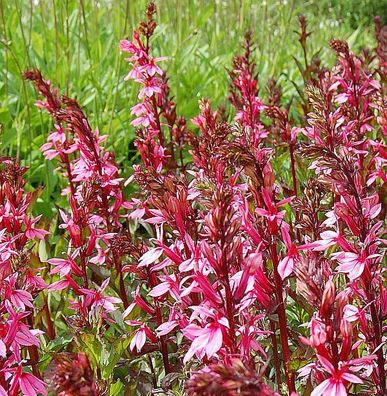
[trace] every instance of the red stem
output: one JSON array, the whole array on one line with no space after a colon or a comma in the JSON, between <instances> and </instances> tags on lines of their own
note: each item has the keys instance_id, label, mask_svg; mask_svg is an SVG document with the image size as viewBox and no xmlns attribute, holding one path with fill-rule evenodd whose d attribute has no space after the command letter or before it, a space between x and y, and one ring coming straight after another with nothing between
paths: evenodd
<instances>
[{"instance_id":1,"label":"red stem","mask_svg":"<svg viewBox=\"0 0 387 396\"><path fill-rule=\"evenodd\" d=\"M158 130L158 136L160 144L163 147L165 147L165 142L163 133L161 127L160 119L157 105L155 95L153 95L152 98L152 102L156 119L156 122Z\"/></svg>"},{"instance_id":2,"label":"red stem","mask_svg":"<svg viewBox=\"0 0 387 396\"><path fill-rule=\"evenodd\" d=\"M228 255L226 251L227 247L224 235L222 235L220 247L222 252L225 252L221 256L220 266L222 270L223 285L225 290L225 304L226 314L229 324L230 328L229 333L231 340L231 349L232 353L236 353L236 337L235 330L234 311L234 307L232 293L229 280L230 273L227 259L225 259Z\"/></svg>"},{"instance_id":3,"label":"red stem","mask_svg":"<svg viewBox=\"0 0 387 396\"><path fill-rule=\"evenodd\" d=\"M291 164L291 170L293 185L293 189L295 196L298 196L297 185L297 180L295 168L295 162L294 147L294 143L289 143L289 148Z\"/></svg>"},{"instance_id":4,"label":"red stem","mask_svg":"<svg viewBox=\"0 0 387 396\"><path fill-rule=\"evenodd\" d=\"M55 338L55 328L53 322L51 318L50 310L48 304L48 300L46 296L45 299L44 312L47 324L47 331L48 337L52 340L56 339Z\"/></svg>"},{"instance_id":5,"label":"red stem","mask_svg":"<svg viewBox=\"0 0 387 396\"><path fill-rule=\"evenodd\" d=\"M278 272L278 266L279 262L276 247L273 243L270 246L271 253L271 257L274 269L274 280L276 289L277 307L277 311L279 322L280 334L280 338L284 363L285 374L287 386L290 393L295 391L294 376L289 370L290 356L290 351L288 342L287 320L286 315L285 306L282 293L283 291L283 285L282 280Z\"/></svg>"},{"instance_id":6,"label":"red stem","mask_svg":"<svg viewBox=\"0 0 387 396\"><path fill-rule=\"evenodd\" d=\"M88 288L88 283L87 268L85 255L83 250L80 251L80 256L82 269L83 275L84 286L87 290Z\"/></svg>"},{"instance_id":7,"label":"red stem","mask_svg":"<svg viewBox=\"0 0 387 396\"><path fill-rule=\"evenodd\" d=\"M126 309L129 305L123 277L122 270L121 262L117 258L113 251L112 253L113 261L117 274L119 282L119 294L125 308ZM95 147L94 135L88 134L89 143L92 150L95 162L96 163L98 172L101 178L103 177L103 170L101 162L101 159L98 154ZM109 207L108 198L105 191L104 189L101 196L105 212L105 217L108 230L110 233L114 227L111 222L109 217Z\"/></svg>"},{"instance_id":8,"label":"red stem","mask_svg":"<svg viewBox=\"0 0 387 396\"><path fill-rule=\"evenodd\" d=\"M375 294L372 285L372 279L371 274L367 275L368 268L366 267L362 275L366 289L367 298L370 303L370 309L374 334L374 338L370 341L373 343L374 349L380 347L376 353L379 376L381 395L387 395L385 364L385 358L382 347L379 346L382 344L382 335L381 322L375 304ZM355 183L352 177L347 177L352 187L355 200L356 201L358 214L361 221L360 232L360 239L362 243L364 242L368 233L367 226L363 215L362 206L362 202L360 196L358 195Z\"/></svg>"},{"instance_id":9,"label":"red stem","mask_svg":"<svg viewBox=\"0 0 387 396\"><path fill-rule=\"evenodd\" d=\"M4 372L2 371L4 363L3 365L3 362L1 361L2 359L1 357L0 362L0 386L2 386L6 391L7 389L7 381L6 383Z\"/></svg>"},{"instance_id":10,"label":"red stem","mask_svg":"<svg viewBox=\"0 0 387 396\"><path fill-rule=\"evenodd\" d=\"M386 375L384 366L385 364L385 358L383 353L383 349L381 346L377 352L377 362L378 366L379 376L381 395L387 395L386 388ZM375 347L379 347L382 343L382 334L380 324L380 319L377 313L375 306L375 302L372 302L370 308L372 320L374 326L375 336Z\"/></svg>"},{"instance_id":11,"label":"red stem","mask_svg":"<svg viewBox=\"0 0 387 396\"><path fill-rule=\"evenodd\" d=\"M224 285L225 289L226 304L226 308L227 318L229 322L230 328L230 332L229 330L231 341L232 339L231 350L232 348L232 353L235 353L236 341L235 343L236 338L235 329L234 312L233 305L233 301L230 284L229 283L229 279L228 274L226 274L225 279Z\"/></svg>"},{"instance_id":12,"label":"red stem","mask_svg":"<svg viewBox=\"0 0 387 396\"><path fill-rule=\"evenodd\" d=\"M120 262L116 259L115 255L113 255L113 258L116 270L119 280L119 294L122 301L125 309L128 308L129 304L125 287L122 271L122 266Z\"/></svg>"},{"instance_id":13,"label":"red stem","mask_svg":"<svg viewBox=\"0 0 387 396\"><path fill-rule=\"evenodd\" d=\"M277 385L279 389L282 387L282 382L280 364L279 356L278 351L278 345L276 335L276 327L274 321L270 320L270 329L272 333L271 338L273 346L272 350L273 350L274 365L275 369L275 373Z\"/></svg>"}]
</instances>

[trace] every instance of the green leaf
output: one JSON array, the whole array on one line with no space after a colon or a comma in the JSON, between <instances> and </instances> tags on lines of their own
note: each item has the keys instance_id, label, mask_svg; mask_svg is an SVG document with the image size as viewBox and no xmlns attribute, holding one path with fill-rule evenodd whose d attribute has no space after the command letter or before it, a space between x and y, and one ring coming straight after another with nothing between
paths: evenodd
<instances>
[{"instance_id":1,"label":"green leaf","mask_svg":"<svg viewBox=\"0 0 387 396\"><path fill-rule=\"evenodd\" d=\"M83 333L85 334L81 334L80 338L85 347L85 351L88 356L90 360L90 362L94 368L100 367L100 363L102 356L102 351L103 347L100 341L96 339L96 338L93 334L89 334Z\"/></svg>"},{"instance_id":2,"label":"green leaf","mask_svg":"<svg viewBox=\"0 0 387 396\"><path fill-rule=\"evenodd\" d=\"M112 396L117 396L121 394L122 393L120 393L123 388L123 385L121 381L119 379L118 381L110 385L109 391L109 395Z\"/></svg>"},{"instance_id":3,"label":"green leaf","mask_svg":"<svg viewBox=\"0 0 387 396\"><path fill-rule=\"evenodd\" d=\"M73 335L62 335L64 336L59 336L47 344L47 351L52 352L58 352L63 351L66 347L67 345L71 343L73 339Z\"/></svg>"}]
</instances>

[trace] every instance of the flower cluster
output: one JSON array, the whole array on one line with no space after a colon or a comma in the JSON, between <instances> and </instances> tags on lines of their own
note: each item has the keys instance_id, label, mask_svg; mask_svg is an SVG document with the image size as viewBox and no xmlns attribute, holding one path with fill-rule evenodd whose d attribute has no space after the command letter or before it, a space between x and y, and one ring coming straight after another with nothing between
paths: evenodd
<instances>
[{"instance_id":1,"label":"flower cluster","mask_svg":"<svg viewBox=\"0 0 387 396\"><path fill-rule=\"evenodd\" d=\"M141 156L144 165L155 169L159 174L163 167L176 168L178 160L183 167L183 151L186 140L186 122L184 117L178 117L176 113L176 104L170 99L168 81L165 73L158 64L167 59L163 57L153 57L150 51L150 40L157 25L153 17L156 11L156 6L152 2L148 7L146 13L146 21L141 22L138 30L133 33L132 41L122 40L120 44L121 51L129 53L130 57L125 59L133 66L124 80L131 79L142 86L138 94L140 102L131 108L131 114L136 117L131 123L137 130L136 146ZM166 129L169 133L169 143L166 142Z\"/></svg>"},{"instance_id":2,"label":"flower cluster","mask_svg":"<svg viewBox=\"0 0 387 396\"><path fill-rule=\"evenodd\" d=\"M385 162L382 152L382 143L366 133L374 130L375 114L373 109L380 109L380 84L362 64L362 60L350 53L347 43L335 40L330 44L339 57L335 73L328 73L321 79L320 86L309 90L309 97L316 112L310 114L308 125L302 132L311 140L302 150L314 159L311 167L316 173L317 179L332 196L332 203L326 213L319 238L311 243L314 251L319 252L319 260L328 260L329 265L325 274L325 288L320 303L319 311L312 319L310 326L311 337L305 342L316 350L318 361L310 370L322 381L314 393L333 391L345 393L346 384L368 382L370 377L381 394L385 391L386 378L382 337L383 307L382 292L384 283L382 265L382 242L383 222L378 219L381 209L378 192L381 180L386 179L383 170ZM344 287L338 290L333 280L345 279Z\"/></svg>"},{"instance_id":3,"label":"flower cluster","mask_svg":"<svg viewBox=\"0 0 387 396\"><path fill-rule=\"evenodd\" d=\"M69 353L65 354L63 353L55 356L47 370L45 379L50 386L50 390L59 396L74 396L78 395L87 396L99 396L100 394L96 385L90 363L87 356L81 353L75 354Z\"/></svg>"},{"instance_id":4,"label":"flower cluster","mask_svg":"<svg viewBox=\"0 0 387 396\"><path fill-rule=\"evenodd\" d=\"M306 87L295 110L286 101L276 80L267 82L268 99L259 91L251 33L246 36L243 55L234 58L230 72L230 107L215 110L207 99L199 102L200 113L192 121L192 132L183 117L179 117L161 61L166 58L153 56L156 8L152 2L131 40L123 40L119 48L129 54L130 71L126 78L139 84L138 102L131 109L141 163L134 166L134 175L124 183L113 155L102 146L106 137L93 130L77 101L58 94L36 69L25 73L25 78L33 81L42 99L36 104L52 116L55 129L41 149L46 159L57 163L68 209L59 209L61 250L46 261L49 300L44 293L40 327L51 339L71 333L69 344L53 345L45 378L51 390L59 395L128 393L133 380L146 393L155 388L186 390L188 395L256 395L299 394L343 396L350 394L382 395L386 393L385 340L387 309L386 274L383 264L383 208L381 200L385 183L386 149L381 137L386 134L387 120L382 85L385 69L382 63L382 28L378 26L376 56L355 56L344 41L335 40L330 44L338 59L334 68L322 67L319 59L308 59L306 42L309 34L305 17L300 17L299 41L304 54L304 66L297 62ZM33 395L46 392L37 366L40 331L33 330L32 310L37 293L47 285L29 263L34 239L43 239L47 232L37 227L40 218L28 214L32 195L24 193L23 170L12 159L2 159L0 202L0 274L2 278L0 312L0 393ZM124 195L127 182L139 187L130 198ZM151 377L152 384L143 385L144 377Z\"/></svg>"},{"instance_id":5,"label":"flower cluster","mask_svg":"<svg viewBox=\"0 0 387 396\"><path fill-rule=\"evenodd\" d=\"M45 385L41 378L38 366L39 361L38 348L40 344L39 336L44 332L34 328L34 300L40 291L47 286L39 274L40 269L31 265L31 250L34 243L38 240L43 240L48 232L39 228L37 224L41 218L31 216L29 210L33 200L33 193L26 193L24 189L25 182L24 175L27 169L21 166L12 158L2 157L0 161L0 323L0 395L16 395L20 392L28 396L33 396L38 393L46 394Z\"/></svg>"},{"instance_id":6,"label":"flower cluster","mask_svg":"<svg viewBox=\"0 0 387 396\"><path fill-rule=\"evenodd\" d=\"M47 261L52 266L51 275L59 275L61 279L49 285L49 290L56 291L71 287L80 300L70 303L86 323L92 317L105 319L108 314L116 309L115 304L120 303L120 298L102 295L109 284L109 278L100 280L100 287L90 290L88 268L98 265L103 265L114 271L120 283L120 296L123 302L127 302L121 267L122 252L114 246L113 241L118 236L128 236L121 224L120 220L125 214L122 180L118 175L118 168L111 153L104 151L101 145L107 136L99 136L98 130L92 131L87 119L77 102L67 97L58 98L57 90L52 90L49 83L43 79L39 71L25 72L25 78L34 81L37 89L43 97L43 101L38 101L38 106L45 109L52 115L57 129L49 135L48 142L41 147L46 159L60 158L60 169L68 180L68 185L61 193L67 196L70 209L68 213L60 209L61 223L59 227L68 231L69 241L64 258L54 258ZM77 279L83 280L81 286Z\"/></svg>"},{"instance_id":7,"label":"flower cluster","mask_svg":"<svg viewBox=\"0 0 387 396\"><path fill-rule=\"evenodd\" d=\"M258 85L251 60L252 46L248 34L243 56L235 58L231 73L231 101L237 112L234 125L225 122L220 111L213 111L208 101L201 102L201 114L191 122L199 128L199 136L188 134L193 161L187 174L143 157L143 168L137 168L136 179L144 193L130 216L141 223L154 226L153 244L139 259L136 270L150 289L139 289L133 303L144 311L146 322L129 322L138 327L132 342L132 348L148 350L161 339L164 348L176 355L174 347L180 331L184 337L179 348L186 351L182 362L199 361L203 364L220 360L226 362L233 356L254 367L254 361L267 359L266 339L271 341L277 385L281 386L284 375L289 392L296 391L295 372L291 369L292 349L311 348L316 354L316 361L304 367L299 374L301 382L307 378L315 384L314 396L326 391L339 395L345 394L352 384L363 384L361 389L372 388L366 376L371 376L377 390L384 391L385 383L382 332L382 304L378 301L384 280L381 268L381 222L377 220L381 210L377 191L380 179L384 180L382 146L375 136L369 137L370 132L382 124L383 110L380 85L362 61L350 53L346 43L337 41L331 45L338 54L338 65L332 70L317 69L306 90L311 110L305 127L296 126L285 108L281 108L280 97L266 106L258 96ZM316 171L316 179L311 179L303 193L299 191L296 167L297 137L301 133L308 139L300 146L304 157L314 159L310 168ZM287 308L290 299L300 303L310 316L310 335L296 334L289 324ZM292 189L278 179L271 164L283 145L276 142L283 142L289 149ZM352 310L362 313L364 320L352 319ZM306 21L300 20L303 31L302 43L306 39ZM289 281L293 276L298 284L295 291ZM161 93L153 91L148 99L152 101ZM144 36L147 44L143 45L149 54L149 37ZM266 124L261 114L262 110L269 119ZM141 44L140 34L133 39ZM154 313L158 319L151 325ZM139 131L139 140L145 132Z\"/></svg>"},{"instance_id":8,"label":"flower cluster","mask_svg":"<svg viewBox=\"0 0 387 396\"><path fill-rule=\"evenodd\" d=\"M267 396L278 396L278 394L272 391L267 385L262 382L262 378L248 367L244 366L242 362L237 359L233 359L229 364L219 363L208 366L199 372L195 373L187 383L186 389L189 396L213 396L223 394L232 396L237 395L248 396L252 395Z\"/></svg>"}]
</instances>

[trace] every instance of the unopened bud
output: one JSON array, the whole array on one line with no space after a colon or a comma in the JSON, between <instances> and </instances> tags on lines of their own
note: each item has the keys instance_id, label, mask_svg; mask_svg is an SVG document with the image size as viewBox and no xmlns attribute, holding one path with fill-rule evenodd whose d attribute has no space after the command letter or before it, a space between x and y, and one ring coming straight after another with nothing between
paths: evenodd
<instances>
[{"instance_id":1,"label":"unopened bud","mask_svg":"<svg viewBox=\"0 0 387 396\"><path fill-rule=\"evenodd\" d=\"M333 50L338 54L348 54L349 50L348 44L346 41L342 40L337 40L335 39L331 41L330 45Z\"/></svg>"},{"instance_id":2,"label":"unopened bud","mask_svg":"<svg viewBox=\"0 0 387 396\"><path fill-rule=\"evenodd\" d=\"M343 337L351 337L353 333L353 328L352 323L348 322L347 320L343 319L340 323L340 331Z\"/></svg>"},{"instance_id":3,"label":"unopened bud","mask_svg":"<svg viewBox=\"0 0 387 396\"><path fill-rule=\"evenodd\" d=\"M330 279L326 284L323 294L323 295L320 308L320 313L321 317L325 317L331 310L333 304L335 300L335 286L332 280Z\"/></svg>"}]
</instances>

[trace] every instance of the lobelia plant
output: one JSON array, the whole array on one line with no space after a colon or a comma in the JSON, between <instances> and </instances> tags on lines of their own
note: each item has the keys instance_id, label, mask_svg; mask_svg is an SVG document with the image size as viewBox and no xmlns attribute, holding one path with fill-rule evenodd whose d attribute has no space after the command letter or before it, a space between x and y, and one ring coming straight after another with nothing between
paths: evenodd
<instances>
[{"instance_id":1,"label":"lobelia plant","mask_svg":"<svg viewBox=\"0 0 387 396\"><path fill-rule=\"evenodd\" d=\"M112 153L103 148L104 136L93 130L77 101L60 95L37 69L25 73L25 78L33 81L42 99L36 103L53 117L55 129L41 149L46 159L57 161L68 209L59 209L65 248L46 261L50 272L42 280L28 264L30 239L43 239L48 232L34 227L39 220L26 214L31 194L23 195L22 169L11 159L4 159L1 180L1 239L0 243L2 287L0 357L0 391L30 395L47 392L37 365L39 359L37 331L32 329L33 299L42 288L68 302L44 299L45 331L52 340L70 333L70 342L48 353L51 360L44 377L51 393L62 395L129 394L134 388L140 395L162 387L167 394L210 395L322 395L343 396L353 394L385 395L386 391L386 338L387 300L383 239L385 210L380 202L385 190L386 149L381 139L386 135L385 78L383 28L377 24L375 56L370 50L354 56L345 41L333 40L331 46L338 58L334 68L322 67L315 54L310 61L307 55L307 20L301 16L299 38L305 61L297 61L306 89L297 88L301 102L285 105L280 85L274 79L267 83L268 99L260 97L251 33L246 35L243 54L234 58L230 72L230 108L214 110L208 100L199 101L200 114L192 120L193 130L189 130L185 118L177 115L165 71L159 66L166 58L153 56L156 7L152 2L131 40L121 40L120 49L129 54L130 71L126 78L139 84L138 102L131 109L141 163L134 166L134 173L125 183ZM126 198L125 188L130 182L139 189Z\"/></svg>"},{"instance_id":2,"label":"lobelia plant","mask_svg":"<svg viewBox=\"0 0 387 396\"><path fill-rule=\"evenodd\" d=\"M42 216L34 217L29 213L34 199L33 194L24 190L25 183L24 174L28 170L11 157L1 157L0 162L0 309L0 395L16 396L20 393L27 395L46 394L45 386L38 368L39 359L38 348L40 344L39 336L43 333L42 329L34 328L35 299L41 290L46 289L46 284L39 274L40 269L31 265L31 253L34 243L38 240L43 240L48 232L39 228L37 224ZM47 331L52 336L52 329L48 329L52 324L48 316Z\"/></svg>"},{"instance_id":3,"label":"lobelia plant","mask_svg":"<svg viewBox=\"0 0 387 396\"><path fill-rule=\"evenodd\" d=\"M318 211L311 219L314 235L299 234L304 220L295 216L296 224L285 223L285 213L278 210L281 205L291 202L291 197L277 203L275 194L281 194L268 160L272 150L264 148L264 141L273 125L280 130L280 136L289 146L294 195L298 195L294 153L297 133L303 132L310 138L310 129L292 127L286 111L274 106L265 106L258 98L253 64L249 62L251 47L247 38L245 55L236 59L231 74L233 85L231 99L238 112L236 118L238 129L218 120L221 114L212 112L207 102L203 102L201 115L192 122L201 130L200 141L191 134L193 167L190 173L192 181L183 189L194 195L200 211L195 223L200 225L200 229L190 224L185 230L171 222L178 216L160 216L155 220L153 211L149 223L163 223L162 238L171 238L172 244L166 247L157 237L157 247L144 255L140 263L153 266L153 271L164 270L159 280L165 280L149 293L154 296L160 295L165 307L171 311L170 302L164 300L168 293L174 301L172 314L175 319L177 305L186 310L186 304L180 296L192 295L201 303L191 308L196 315L186 316L182 327L178 320L168 321L161 331L175 331L179 326L186 337L192 341L184 360L188 361L195 354L204 362L215 356L223 359L243 353L241 328L247 325L237 322L244 317L237 300L245 293L250 276L242 251L248 252L249 237L255 238L255 252L267 259L273 268L274 285L268 284L268 294L275 290L280 335L287 385L290 392L295 390L294 381L288 367L290 360L288 328L283 293L283 280L295 271L301 279L296 279L300 285L308 280L303 272L306 260L311 258L316 265L325 265L323 276L319 279L322 289L316 299L319 318L329 314L319 305L333 304L335 287L331 280L335 271L346 273L345 266L335 264L343 255L339 252L333 256L336 260L328 262L314 251L320 251L320 235L326 235ZM366 378L364 372L357 377L349 371L359 372L359 365L371 368L376 355L371 352L365 358L363 349L352 355L356 359L350 359L350 336L345 333L351 326L343 316L343 309L339 303L335 320L341 324L326 350L326 355L337 362L324 361L324 356L318 353L318 361L323 365L313 369L320 372L315 379L319 384L313 394L318 395L322 390L344 393L351 382L358 383L363 381L360 377ZM190 266L189 279L194 279L194 285L188 283L189 294L184 289L187 279L178 285L175 267L166 272L169 263L179 266L180 273L184 268L181 263L192 262L194 249L196 266ZM354 96L376 96L380 86L364 72L366 82L356 82L360 90ZM357 110L357 129L364 134L369 128L359 125L362 116L370 123L367 103L364 108ZM376 383L380 383L380 390L384 392L384 363L378 363L378 369L373 371ZM378 212L377 196L368 201L369 212L376 217ZM335 116L350 129L355 122L344 108L346 119L339 119L337 110ZM262 109L274 122L265 128L259 117ZM378 361L383 356L382 339L377 337L379 341L373 345L378 354ZM334 70L335 82L340 80L345 90L351 83L343 82L339 68ZM184 247L187 233L196 244L195 249ZM279 256L276 246L280 238L287 249ZM166 190L157 190L159 201L155 209L160 211L164 200L160 196ZM382 317L371 313L378 333ZM176 257L168 251L181 244L180 257ZM318 179L313 183L324 192L328 187ZM313 84L317 87L326 77L321 69L320 80L314 79ZM313 144L304 146L303 154L307 154L314 150ZM330 123L332 108L321 114ZM164 179L179 178L179 174L165 173ZM332 83L328 88L328 95L340 85ZM309 202L301 200L294 206L300 209ZM340 207L337 193L333 199L334 207ZM258 233L253 227L261 222L263 226ZM320 173L329 175L334 169L324 172L314 164ZM371 258L380 260L373 247ZM379 173L381 158L370 161L378 165ZM339 300L346 294L346 287L338 295ZM242 209L238 220L234 207ZM281 384L281 373L277 366L278 383ZM317 116L309 115L312 122L316 123ZM345 184L347 176L341 174L340 179ZM247 183L235 185L243 177ZM250 205L255 205L254 215L249 210ZM257 264L262 260L259 255L254 257ZM227 262L227 256L232 257L232 264ZM271 325L271 331L275 334L276 326ZM311 327L317 319L312 315ZM329 142L330 148L335 147L336 143ZM141 210L142 217L146 216L146 210ZM324 369L331 377L323 376ZM232 277L239 273L237 282ZM312 346L303 336L302 341ZM316 208L322 213L328 209ZM191 228L195 238L188 234ZM242 308L251 308L251 302ZM166 259L159 261L164 252ZM191 214L191 207L184 212ZM306 283L304 293L309 291ZM232 241L235 236L239 244ZM168 236L168 227L172 230ZM253 223L250 216L255 216Z\"/></svg>"},{"instance_id":4,"label":"lobelia plant","mask_svg":"<svg viewBox=\"0 0 387 396\"><path fill-rule=\"evenodd\" d=\"M75 314L65 318L65 322L76 335L76 342L87 345L107 342L102 340L104 332L112 321L110 314L117 309L117 304L128 306L127 294L124 283L122 267L122 258L130 248L131 242L129 231L119 221L126 216L125 202L123 198L122 181L118 176L118 170L112 154L103 150L101 144L106 137L100 137L98 131L93 131L77 102L67 97L58 98L57 90L51 88L50 83L43 79L39 71L27 71L25 78L33 81L43 100L38 102L38 106L48 111L53 117L56 130L49 135L48 142L41 147L46 159L59 158L59 168L69 183L61 193L68 196L69 212L59 210L62 223L59 227L68 231L68 245L63 258L52 258L46 262L53 267L49 274L61 278L50 284L48 290L52 292L70 289L75 299L69 301L69 307ZM121 298L107 294L108 284ZM98 379L102 381L103 376L100 366L97 370ZM113 274L116 282L110 283L110 278Z\"/></svg>"},{"instance_id":5,"label":"lobelia plant","mask_svg":"<svg viewBox=\"0 0 387 396\"><path fill-rule=\"evenodd\" d=\"M344 394L347 383L361 384L365 381L364 388L375 386L380 395L386 393L385 354L383 350L382 329L385 318L384 279L382 264L382 244L383 222L377 220L382 207L378 195L380 175L386 181L382 169L384 162L381 143L378 139L373 127L382 117L383 98L380 83L375 80L364 63L350 52L346 42L335 40L330 43L338 56L338 63L334 73L327 72L320 81L320 85L309 90L309 98L315 111L309 115L309 126L303 130L311 142L302 149L304 153L314 159L312 166L317 175L317 179L327 190L332 192L331 203L319 240L312 242L316 251L330 251L324 289L319 310L310 325L311 337L307 343L317 351L318 365L311 369L319 377L323 371L330 374L314 391L315 395L335 390ZM345 277L341 289L337 290L331 277ZM377 120L373 109L379 110L381 115ZM366 371L367 375L359 376L361 369ZM374 132L372 137L366 135L370 132ZM366 382L369 376L372 384ZM333 246L338 247L332 253Z\"/></svg>"}]
</instances>

